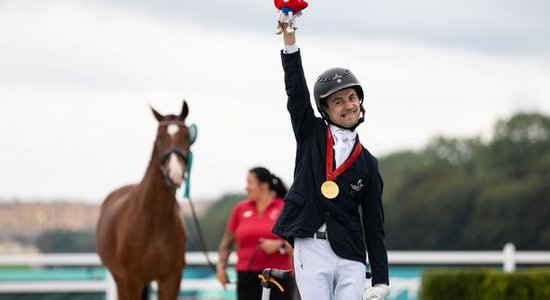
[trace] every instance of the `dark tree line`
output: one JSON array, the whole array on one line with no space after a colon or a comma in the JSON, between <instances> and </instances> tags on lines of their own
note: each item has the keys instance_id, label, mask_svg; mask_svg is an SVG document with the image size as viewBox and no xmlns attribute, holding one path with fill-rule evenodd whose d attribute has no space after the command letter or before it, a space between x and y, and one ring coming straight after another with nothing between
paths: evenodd
<instances>
[{"instance_id":1,"label":"dark tree line","mask_svg":"<svg viewBox=\"0 0 550 300\"><path fill-rule=\"evenodd\" d=\"M385 194L384 201L386 217L388 248L414 250L427 249L442 250L465 249L501 249L506 242L513 242L519 250L550 249L550 117L535 113L522 113L497 123L491 140L484 141L478 137L461 139L440 137L435 139L421 151L415 152L407 151L393 154L381 159L380 164L385 181Z\"/></svg>"},{"instance_id":2,"label":"dark tree line","mask_svg":"<svg viewBox=\"0 0 550 300\"><path fill-rule=\"evenodd\" d=\"M93 231L81 231L59 230L50 230L44 232L36 238L35 244L40 251L44 253L68 253L91 252L95 252L95 239Z\"/></svg>"}]
</instances>

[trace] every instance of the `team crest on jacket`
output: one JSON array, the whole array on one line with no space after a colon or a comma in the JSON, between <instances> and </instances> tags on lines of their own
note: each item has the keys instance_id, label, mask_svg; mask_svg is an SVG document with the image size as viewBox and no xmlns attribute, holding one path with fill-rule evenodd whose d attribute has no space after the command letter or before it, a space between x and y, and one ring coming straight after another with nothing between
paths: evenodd
<instances>
[{"instance_id":1,"label":"team crest on jacket","mask_svg":"<svg viewBox=\"0 0 550 300\"><path fill-rule=\"evenodd\" d=\"M362 179L359 179L357 185L353 184L350 185L350 186L354 191L359 192L362 188L363 186Z\"/></svg>"}]
</instances>

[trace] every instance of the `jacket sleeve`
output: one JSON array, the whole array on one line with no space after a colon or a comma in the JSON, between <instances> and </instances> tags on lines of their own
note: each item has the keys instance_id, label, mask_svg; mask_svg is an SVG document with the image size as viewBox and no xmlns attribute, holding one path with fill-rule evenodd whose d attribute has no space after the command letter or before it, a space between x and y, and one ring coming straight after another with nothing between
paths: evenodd
<instances>
[{"instance_id":1,"label":"jacket sleeve","mask_svg":"<svg viewBox=\"0 0 550 300\"><path fill-rule=\"evenodd\" d=\"M290 114L293 129L296 140L303 140L312 130L315 120L315 116L310 101L310 96L307 85L302 65L300 51L290 54L286 54L281 51L281 56L285 77L285 87L288 98L287 103L287 108Z\"/></svg>"},{"instance_id":2,"label":"jacket sleeve","mask_svg":"<svg viewBox=\"0 0 550 300\"><path fill-rule=\"evenodd\" d=\"M389 284L388 271L388 263L387 252L384 240L385 236L384 227L384 213L382 203L382 198L383 182L378 169L378 164L375 158L369 155L369 179L362 206L363 229L365 242L367 248L369 264L370 264L373 277L372 281L372 285L379 283L384 283Z\"/></svg>"}]
</instances>

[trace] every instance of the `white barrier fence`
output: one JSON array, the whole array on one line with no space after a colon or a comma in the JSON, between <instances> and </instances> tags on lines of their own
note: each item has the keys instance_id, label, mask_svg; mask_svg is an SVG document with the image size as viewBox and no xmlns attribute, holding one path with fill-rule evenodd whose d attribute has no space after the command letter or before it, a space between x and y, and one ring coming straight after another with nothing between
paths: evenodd
<instances>
[{"instance_id":1,"label":"white barrier fence","mask_svg":"<svg viewBox=\"0 0 550 300\"><path fill-rule=\"evenodd\" d=\"M514 272L517 265L550 265L550 251L515 251L515 247L511 244L507 244L502 251L388 251L388 257L390 265L410 265L419 266L442 265L446 266L459 265L463 266L482 265L502 265L504 272ZM97 279L66 281L55 280L47 281L0 281L0 293L33 293L56 292L62 293L73 292L105 292L107 300L116 300L116 288L113 279L109 274L106 279ZM0 266L19 266L42 267L46 266L91 267L97 267L101 266L99 258L94 252L85 254L32 254L28 255L8 254L0 254ZM214 279L188 279L182 280L181 291L192 290L221 290L220 284ZM392 279L392 293L403 289L415 294L418 290L420 281L416 279ZM186 257L187 265L194 265L207 266L207 261L202 252L187 252ZM217 253L209 251L208 256L215 263L217 259ZM234 253L230 256L230 263L234 264L236 260ZM235 285L229 285L229 289L234 289ZM153 284L153 290L157 285Z\"/></svg>"},{"instance_id":2,"label":"white barrier fence","mask_svg":"<svg viewBox=\"0 0 550 300\"><path fill-rule=\"evenodd\" d=\"M106 300L116 300L116 286L111 275L107 271L107 279L101 279L75 280L23 281L0 281L0 294L5 293L42 293L57 292L61 293L80 292L91 292L106 293ZM60 254L0 254L0 267L5 266L52 267L98 267L102 266L99 258L96 253L83 253L79 254L67 253ZM181 282L180 287L182 291L209 290L222 290L221 285L214 279L186 279ZM208 265L203 252L186 252L186 265L204 266ZM218 256L216 252L209 252L208 255L211 261L217 263ZM235 264L236 260L236 256L233 252L229 259L229 264ZM157 289L157 285L153 281L152 286L153 291ZM229 284L228 289L235 289L235 284Z\"/></svg>"}]
</instances>

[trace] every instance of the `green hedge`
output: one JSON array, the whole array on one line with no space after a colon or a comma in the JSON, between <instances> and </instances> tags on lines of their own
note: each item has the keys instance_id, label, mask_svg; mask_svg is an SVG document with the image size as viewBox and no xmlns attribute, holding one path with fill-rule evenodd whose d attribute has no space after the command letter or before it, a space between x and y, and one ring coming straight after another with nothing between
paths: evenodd
<instances>
[{"instance_id":1,"label":"green hedge","mask_svg":"<svg viewBox=\"0 0 550 300\"><path fill-rule=\"evenodd\" d=\"M482 269L452 270L427 270L423 275L420 294L422 300L439 300L443 299L450 300L516 300L524 299L535 300L550 300L550 270L546 269L538 269L523 271L518 271L514 273L508 274L495 270Z\"/></svg>"}]
</instances>

